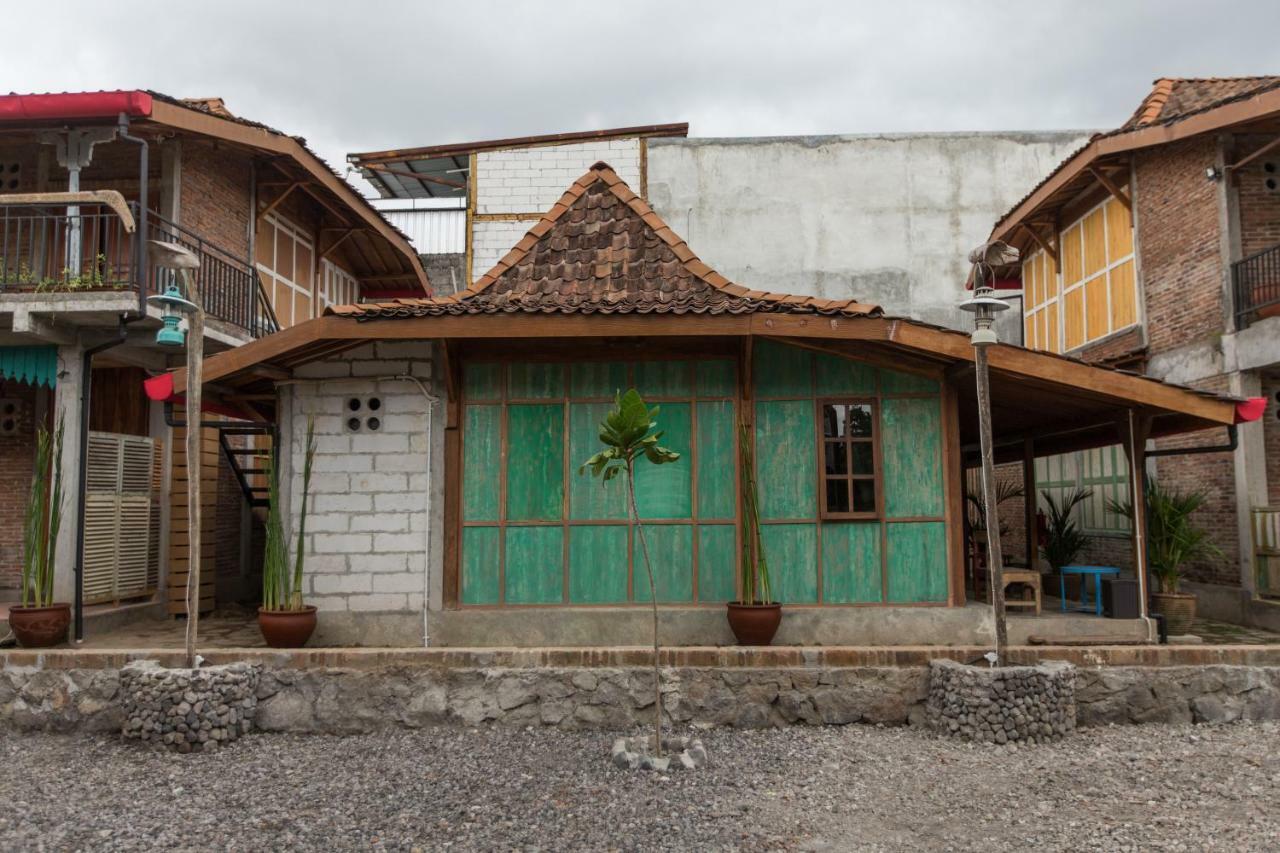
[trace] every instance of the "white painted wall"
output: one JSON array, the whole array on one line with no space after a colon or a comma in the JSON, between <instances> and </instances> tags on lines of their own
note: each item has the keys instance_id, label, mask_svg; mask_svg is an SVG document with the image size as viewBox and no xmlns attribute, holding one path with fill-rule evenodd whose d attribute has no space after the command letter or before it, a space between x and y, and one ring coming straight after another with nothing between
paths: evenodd
<instances>
[{"instance_id":1,"label":"white painted wall","mask_svg":"<svg viewBox=\"0 0 1280 853\"><path fill-rule=\"evenodd\" d=\"M545 213L576 179L580 178L596 161L606 161L625 182L639 189L640 150L638 137L550 146L483 152L476 154L476 214L498 214Z\"/></svg>"},{"instance_id":2,"label":"white painted wall","mask_svg":"<svg viewBox=\"0 0 1280 853\"><path fill-rule=\"evenodd\" d=\"M894 135L708 139L651 139L648 144L649 203L704 261L735 282L755 289L838 298L852 297L880 304L886 312L950 326L965 322L954 306L963 298L967 251L987 238L995 221L1068 155L1087 140L1086 132ZM1016 318L1006 327L1020 341Z\"/></svg>"},{"instance_id":3,"label":"white painted wall","mask_svg":"<svg viewBox=\"0 0 1280 853\"><path fill-rule=\"evenodd\" d=\"M401 374L420 378L431 391L431 344L425 341L373 343L296 369L296 383L282 387L282 457L287 459L285 506L288 530L296 531L300 513L303 457L308 417L314 418L316 447L304 552L305 599L320 610L320 636L328 641L420 645L427 564L432 565L430 598L439 607L442 533L436 495L443 482L441 408L433 409L432 448L427 443L428 402L414 382L385 378ZM427 453L433 452L431 483L427 482ZM426 526L432 523L431 554L428 560ZM368 400L376 397L381 403L376 411L370 410ZM379 418L378 430L368 428L369 417ZM360 410L350 410L351 399L361 400ZM361 421L358 430L348 426L351 417Z\"/></svg>"}]
</instances>

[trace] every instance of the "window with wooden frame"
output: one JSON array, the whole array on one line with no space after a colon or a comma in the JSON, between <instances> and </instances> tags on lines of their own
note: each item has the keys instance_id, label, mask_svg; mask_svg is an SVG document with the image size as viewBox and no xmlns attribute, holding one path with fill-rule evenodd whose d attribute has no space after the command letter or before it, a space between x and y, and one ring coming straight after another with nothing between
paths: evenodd
<instances>
[{"instance_id":1,"label":"window with wooden frame","mask_svg":"<svg viewBox=\"0 0 1280 853\"><path fill-rule=\"evenodd\" d=\"M820 487L821 512L824 519L844 519L875 518L879 516L879 479L877 417L874 401L869 399L818 400L818 419L821 432Z\"/></svg>"}]
</instances>

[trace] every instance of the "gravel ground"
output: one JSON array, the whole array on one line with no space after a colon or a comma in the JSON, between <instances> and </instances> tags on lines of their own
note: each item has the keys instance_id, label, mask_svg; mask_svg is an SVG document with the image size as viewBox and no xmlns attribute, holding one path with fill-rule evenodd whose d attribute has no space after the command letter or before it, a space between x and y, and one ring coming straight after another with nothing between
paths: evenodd
<instances>
[{"instance_id":1,"label":"gravel ground","mask_svg":"<svg viewBox=\"0 0 1280 853\"><path fill-rule=\"evenodd\" d=\"M1062 744L1007 751L940 740L919 731L858 726L754 731L713 730L702 734L713 763L700 771L664 776L616 769L608 762L609 733L445 728L354 736L252 736L217 754L177 756L106 737L0 734L0 850L522 849L527 850L696 849L903 850L1277 850L1280 841L1280 724L1261 723L1211 727L1142 726L1084 730Z\"/></svg>"}]
</instances>

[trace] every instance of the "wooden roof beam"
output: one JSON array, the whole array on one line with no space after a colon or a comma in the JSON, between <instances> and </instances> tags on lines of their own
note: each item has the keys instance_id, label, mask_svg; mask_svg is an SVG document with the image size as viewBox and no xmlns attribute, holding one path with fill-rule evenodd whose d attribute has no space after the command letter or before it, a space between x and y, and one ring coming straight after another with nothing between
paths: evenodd
<instances>
[{"instance_id":1,"label":"wooden roof beam","mask_svg":"<svg viewBox=\"0 0 1280 853\"><path fill-rule=\"evenodd\" d=\"M1132 200L1124 191L1109 178L1101 168L1090 165L1087 169L1109 193L1126 208L1129 215L1130 227L1134 227L1134 218Z\"/></svg>"},{"instance_id":2,"label":"wooden roof beam","mask_svg":"<svg viewBox=\"0 0 1280 853\"><path fill-rule=\"evenodd\" d=\"M1050 245L1038 232L1030 223L1019 223L1019 227L1031 236L1034 242L1053 260L1055 268L1055 272L1061 273L1061 267L1059 255L1055 248Z\"/></svg>"}]
</instances>

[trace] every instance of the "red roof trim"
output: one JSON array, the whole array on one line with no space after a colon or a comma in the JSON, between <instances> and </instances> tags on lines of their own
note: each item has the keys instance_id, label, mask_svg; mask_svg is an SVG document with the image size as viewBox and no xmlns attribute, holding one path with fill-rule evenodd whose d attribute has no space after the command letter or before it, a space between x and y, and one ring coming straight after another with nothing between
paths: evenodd
<instances>
[{"instance_id":1,"label":"red roof trim","mask_svg":"<svg viewBox=\"0 0 1280 853\"><path fill-rule=\"evenodd\" d=\"M121 112L131 117L150 117L152 110L153 98L148 92L134 90L93 92L0 95L0 122L116 118Z\"/></svg>"}]
</instances>

